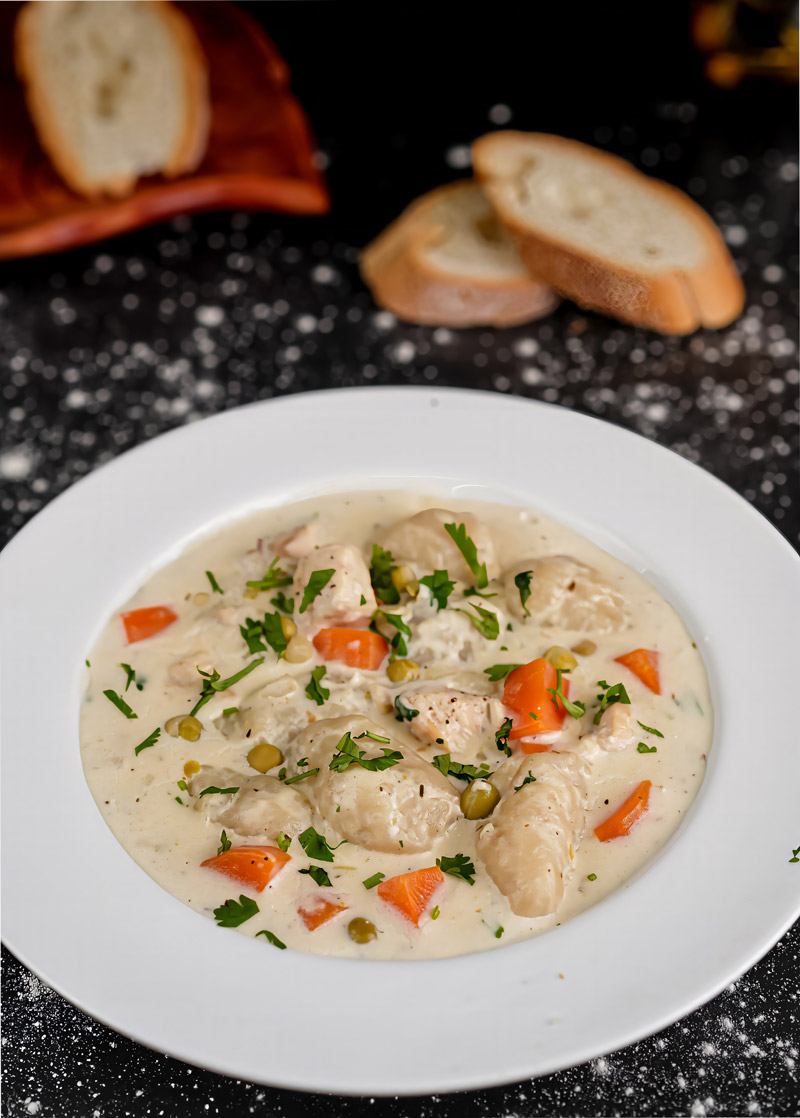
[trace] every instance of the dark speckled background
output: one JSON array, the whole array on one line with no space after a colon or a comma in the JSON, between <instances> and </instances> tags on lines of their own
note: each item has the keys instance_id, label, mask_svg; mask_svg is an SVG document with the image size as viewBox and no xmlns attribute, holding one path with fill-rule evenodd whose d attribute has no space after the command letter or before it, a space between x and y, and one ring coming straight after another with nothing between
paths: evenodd
<instances>
[{"instance_id":1,"label":"dark speckled background","mask_svg":"<svg viewBox=\"0 0 800 1118\"><path fill-rule=\"evenodd\" d=\"M729 94L708 87L688 43L683 5L627 7L578 18L576 8L536 15L536 27L511 27L496 5L478 28L466 20L409 6L391 29L370 25L379 9L313 4L254 5L294 67L294 84L313 120L332 190L334 211L320 220L225 214L186 219L65 255L1 266L0 275L0 518L5 541L49 500L100 463L170 428L253 400L320 387L371 383L461 385L538 398L605 418L667 445L727 481L795 544L798 537L797 177L795 90L752 82ZM749 296L743 317L726 329L676 340L621 326L565 304L546 321L508 330L449 331L403 325L376 308L357 277L357 250L419 192L467 172L470 138L505 125L566 133L608 148L688 190L718 221L745 280ZM190 1068L114 1034L70 1006L4 952L3 1113L59 1118L329 1115L452 1118L551 1115L794 1115L799 1112L798 937L796 928L751 972L702 1009L653 1038L589 1064L532 1082L461 1096L398 1100L345 1100L275 1091Z\"/></svg>"}]
</instances>

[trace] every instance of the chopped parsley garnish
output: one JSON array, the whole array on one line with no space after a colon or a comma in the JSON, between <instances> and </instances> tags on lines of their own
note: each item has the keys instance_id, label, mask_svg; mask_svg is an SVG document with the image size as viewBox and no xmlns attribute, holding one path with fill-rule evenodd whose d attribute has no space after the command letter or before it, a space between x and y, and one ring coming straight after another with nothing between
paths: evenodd
<instances>
[{"instance_id":1,"label":"chopped parsley garnish","mask_svg":"<svg viewBox=\"0 0 800 1118\"><path fill-rule=\"evenodd\" d=\"M126 680L125 693L130 688L131 683L135 683L137 690L142 691L144 686L142 682L136 680L136 671L128 664L124 663L120 663L120 667L126 672Z\"/></svg>"},{"instance_id":2,"label":"chopped parsley garnish","mask_svg":"<svg viewBox=\"0 0 800 1118\"><path fill-rule=\"evenodd\" d=\"M178 802L181 806L185 806L183 801L179 796L175 796L174 798L176 802Z\"/></svg>"},{"instance_id":3,"label":"chopped parsley garnish","mask_svg":"<svg viewBox=\"0 0 800 1118\"><path fill-rule=\"evenodd\" d=\"M85 665L87 668L91 668L91 664L88 658L86 659L85 660Z\"/></svg>"},{"instance_id":4,"label":"chopped parsley garnish","mask_svg":"<svg viewBox=\"0 0 800 1118\"><path fill-rule=\"evenodd\" d=\"M597 880L597 876L595 873L591 873L587 875L587 880L591 881L595 881Z\"/></svg>"},{"instance_id":5,"label":"chopped parsley garnish","mask_svg":"<svg viewBox=\"0 0 800 1118\"><path fill-rule=\"evenodd\" d=\"M637 724L646 732L655 736L663 739L664 735L658 730L654 728L647 726L640 721L637 720Z\"/></svg>"},{"instance_id":6,"label":"chopped parsley garnish","mask_svg":"<svg viewBox=\"0 0 800 1118\"><path fill-rule=\"evenodd\" d=\"M362 883L367 890L370 890L377 886L385 878L385 874L381 872L378 872L368 878L364 879Z\"/></svg>"},{"instance_id":7,"label":"chopped parsley garnish","mask_svg":"<svg viewBox=\"0 0 800 1118\"><path fill-rule=\"evenodd\" d=\"M298 870L300 874L306 874L310 876L318 886L331 886L332 884L329 875L323 867L313 865L306 868Z\"/></svg>"},{"instance_id":8,"label":"chopped parsley garnish","mask_svg":"<svg viewBox=\"0 0 800 1118\"><path fill-rule=\"evenodd\" d=\"M188 791L188 785L184 779L178 779L177 784L178 788L184 791Z\"/></svg>"},{"instance_id":9,"label":"chopped parsley garnish","mask_svg":"<svg viewBox=\"0 0 800 1118\"><path fill-rule=\"evenodd\" d=\"M477 548L473 540L467 534L465 524L457 524L444 524L445 530L459 549L476 580L479 589L484 589L488 584L488 577L485 563L478 563Z\"/></svg>"},{"instance_id":10,"label":"chopped parsley garnish","mask_svg":"<svg viewBox=\"0 0 800 1118\"><path fill-rule=\"evenodd\" d=\"M411 629L399 614L390 614L380 610L375 610L370 627L378 633L377 622L380 616L397 631L391 641L392 653L390 658L403 657L407 655L408 649L404 638L411 635Z\"/></svg>"},{"instance_id":11,"label":"chopped parsley garnish","mask_svg":"<svg viewBox=\"0 0 800 1118\"><path fill-rule=\"evenodd\" d=\"M225 830L223 829L220 836L220 843L217 850L217 856L227 852L231 847L232 843L228 838Z\"/></svg>"},{"instance_id":12,"label":"chopped parsley garnish","mask_svg":"<svg viewBox=\"0 0 800 1118\"><path fill-rule=\"evenodd\" d=\"M530 611L526 605L531 593L530 587L533 571L529 571L521 572L515 576L514 582L519 592L521 606L526 616L530 616Z\"/></svg>"},{"instance_id":13,"label":"chopped parsley garnish","mask_svg":"<svg viewBox=\"0 0 800 1118\"><path fill-rule=\"evenodd\" d=\"M364 605L366 605L366 598L364 594L362 593L360 597L360 601L359 604L363 606Z\"/></svg>"},{"instance_id":14,"label":"chopped parsley garnish","mask_svg":"<svg viewBox=\"0 0 800 1118\"><path fill-rule=\"evenodd\" d=\"M432 574L419 579L420 583L428 588L432 599L436 602L437 612L447 607L448 599L454 588L455 582L449 579L448 571L435 569Z\"/></svg>"},{"instance_id":15,"label":"chopped parsley garnish","mask_svg":"<svg viewBox=\"0 0 800 1118\"><path fill-rule=\"evenodd\" d=\"M557 711L559 711L559 699L567 712L574 718L580 718L585 712L585 706L583 702L579 701L572 702L564 696L562 688L562 681L563 673L562 669L557 669L557 679L555 688L548 688L544 689L551 695L551 699Z\"/></svg>"},{"instance_id":16,"label":"chopped parsley garnish","mask_svg":"<svg viewBox=\"0 0 800 1118\"><path fill-rule=\"evenodd\" d=\"M499 621L496 613L470 602L469 604L476 612L477 616L469 613L465 610L457 610L467 616L474 628L483 636L489 640L495 640L499 635Z\"/></svg>"},{"instance_id":17,"label":"chopped parsley garnish","mask_svg":"<svg viewBox=\"0 0 800 1118\"><path fill-rule=\"evenodd\" d=\"M649 753L653 753L658 751L656 746L649 746L643 742L639 742L637 745L637 752L641 754Z\"/></svg>"},{"instance_id":18,"label":"chopped parsley garnish","mask_svg":"<svg viewBox=\"0 0 800 1118\"><path fill-rule=\"evenodd\" d=\"M382 771L395 765L404 758L402 753L393 749L382 748L383 757L367 759L365 751L359 749L348 731L340 739L329 765L330 770L340 773L344 772L354 763L369 771ZM391 739L379 739L387 742Z\"/></svg>"},{"instance_id":19,"label":"chopped parsley garnish","mask_svg":"<svg viewBox=\"0 0 800 1118\"><path fill-rule=\"evenodd\" d=\"M224 709L222 713L222 717L228 717L238 712L238 707L234 706L235 707L229 707Z\"/></svg>"},{"instance_id":20,"label":"chopped parsley garnish","mask_svg":"<svg viewBox=\"0 0 800 1118\"><path fill-rule=\"evenodd\" d=\"M602 680L597 682L597 686L603 689L603 692L596 697L599 703L599 709L594 716L593 723L595 725L599 724L602 715L608 707L617 702L630 706L630 699L623 683L618 683L614 685L609 685L606 681Z\"/></svg>"},{"instance_id":21,"label":"chopped parsley garnish","mask_svg":"<svg viewBox=\"0 0 800 1118\"><path fill-rule=\"evenodd\" d=\"M135 748L134 752L136 756L143 750L154 746L157 742L161 734L161 730L158 726L153 732L138 745Z\"/></svg>"},{"instance_id":22,"label":"chopped parsley garnish","mask_svg":"<svg viewBox=\"0 0 800 1118\"><path fill-rule=\"evenodd\" d=\"M220 788L216 786L210 786L200 791L198 798L201 798L208 794L234 794L239 791L239 787Z\"/></svg>"},{"instance_id":23,"label":"chopped parsley garnish","mask_svg":"<svg viewBox=\"0 0 800 1118\"><path fill-rule=\"evenodd\" d=\"M286 950L286 944L281 941L275 934L268 930L262 929L256 933L255 939L259 936L264 936L270 944L281 950Z\"/></svg>"},{"instance_id":24,"label":"chopped parsley garnish","mask_svg":"<svg viewBox=\"0 0 800 1118\"><path fill-rule=\"evenodd\" d=\"M317 570L312 573L304 589L300 606L299 613L304 613L308 607L321 592L331 579L335 573L335 568L329 568L327 569Z\"/></svg>"},{"instance_id":25,"label":"chopped parsley garnish","mask_svg":"<svg viewBox=\"0 0 800 1118\"><path fill-rule=\"evenodd\" d=\"M463 596L466 598L473 596L478 596L484 599L492 598L498 596L496 592L487 593L481 591L474 587L469 587L463 590Z\"/></svg>"},{"instance_id":26,"label":"chopped parsley garnish","mask_svg":"<svg viewBox=\"0 0 800 1118\"><path fill-rule=\"evenodd\" d=\"M247 644L249 653L267 650L267 646L262 642L262 638L277 654L279 660L288 646L278 610L271 614L265 612L263 621L257 621L251 618L246 618L246 626L240 626L240 633Z\"/></svg>"},{"instance_id":27,"label":"chopped parsley garnish","mask_svg":"<svg viewBox=\"0 0 800 1118\"><path fill-rule=\"evenodd\" d=\"M434 756L432 764L444 775L467 781L485 778L490 774L490 766L486 763L482 763L480 768L470 764L463 764L452 759L449 753Z\"/></svg>"},{"instance_id":28,"label":"chopped parsley garnish","mask_svg":"<svg viewBox=\"0 0 800 1118\"><path fill-rule=\"evenodd\" d=\"M520 785L514 787L514 792L516 793L528 784L535 782L537 778L533 775L529 769L527 774Z\"/></svg>"},{"instance_id":29,"label":"chopped parsley garnish","mask_svg":"<svg viewBox=\"0 0 800 1118\"><path fill-rule=\"evenodd\" d=\"M431 912L431 920L437 920L440 914L440 909L437 904Z\"/></svg>"},{"instance_id":30,"label":"chopped parsley garnish","mask_svg":"<svg viewBox=\"0 0 800 1118\"><path fill-rule=\"evenodd\" d=\"M496 930L494 934L496 939L501 939L504 933L504 928L501 924Z\"/></svg>"},{"instance_id":31,"label":"chopped parsley garnish","mask_svg":"<svg viewBox=\"0 0 800 1118\"><path fill-rule=\"evenodd\" d=\"M789 859L789 864L800 862L800 846L792 850L793 857Z\"/></svg>"},{"instance_id":32,"label":"chopped parsley garnish","mask_svg":"<svg viewBox=\"0 0 800 1118\"><path fill-rule=\"evenodd\" d=\"M503 680L512 671L521 666L519 663L513 663L509 664L495 664L484 670L487 675L490 682L497 682Z\"/></svg>"},{"instance_id":33,"label":"chopped parsley garnish","mask_svg":"<svg viewBox=\"0 0 800 1118\"><path fill-rule=\"evenodd\" d=\"M276 557L272 562L264 576L261 580L248 581L245 585L260 591L267 591L292 584L292 576L289 575L278 566L278 558Z\"/></svg>"},{"instance_id":34,"label":"chopped parsley garnish","mask_svg":"<svg viewBox=\"0 0 800 1118\"><path fill-rule=\"evenodd\" d=\"M224 594L224 592L218 583L212 571L207 570L205 573L208 580L211 586L212 592L220 594Z\"/></svg>"},{"instance_id":35,"label":"chopped parsley garnish","mask_svg":"<svg viewBox=\"0 0 800 1118\"><path fill-rule=\"evenodd\" d=\"M127 719L136 719L138 716L121 696L114 691L109 689L102 692L120 711Z\"/></svg>"},{"instance_id":36,"label":"chopped parsley garnish","mask_svg":"<svg viewBox=\"0 0 800 1118\"><path fill-rule=\"evenodd\" d=\"M305 687L305 692L308 698L321 706L330 697L330 690L323 686L321 682L327 671L326 667L323 665L312 669L310 683Z\"/></svg>"},{"instance_id":37,"label":"chopped parsley garnish","mask_svg":"<svg viewBox=\"0 0 800 1118\"><path fill-rule=\"evenodd\" d=\"M235 899L228 899L219 907L214 910L214 917L219 927L237 927L259 912L259 908L256 902L245 895L240 895L238 903Z\"/></svg>"},{"instance_id":38,"label":"chopped parsley garnish","mask_svg":"<svg viewBox=\"0 0 800 1118\"><path fill-rule=\"evenodd\" d=\"M512 752L508 742L509 735L513 727L512 719L506 718L499 729L495 733L495 738L497 749L505 753L508 757L512 756Z\"/></svg>"},{"instance_id":39,"label":"chopped parsley garnish","mask_svg":"<svg viewBox=\"0 0 800 1118\"><path fill-rule=\"evenodd\" d=\"M296 783L319 773L319 768L314 768L297 774L287 779L284 778L284 782L287 786Z\"/></svg>"},{"instance_id":40,"label":"chopped parsley garnish","mask_svg":"<svg viewBox=\"0 0 800 1118\"><path fill-rule=\"evenodd\" d=\"M401 722L406 721L410 721L419 715L421 711L409 707L401 701L401 697L399 695L394 698L394 703L396 714L396 720Z\"/></svg>"},{"instance_id":41,"label":"chopped parsley garnish","mask_svg":"<svg viewBox=\"0 0 800 1118\"><path fill-rule=\"evenodd\" d=\"M375 741L383 743L388 743L392 740L390 738L374 734L370 731L364 731L363 733L356 735L356 740L360 740L364 738L368 738Z\"/></svg>"},{"instance_id":42,"label":"chopped parsley garnish","mask_svg":"<svg viewBox=\"0 0 800 1118\"><path fill-rule=\"evenodd\" d=\"M279 832L276 839L276 844L283 853L287 852L291 843L291 837L286 835L282 832Z\"/></svg>"},{"instance_id":43,"label":"chopped parsley garnish","mask_svg":"<svg viewBox=\"0 0 800 1118\"><path fill-rule=\"evenodd\" d=\"M436 864L443 872L460 879L471 885L474 885L475 866L467 856L459 853L452 857L445 856L436 859Z\"/></svg>"},{"instance_id":44,"label":"chopped parsley garnish","mask_svg":"<svg viewBox=\"0 0 800 1118\"><path fill-rule=\"evenodd\" d=\"M200 698L190 712L191 717L196 715L197 711L211 699L216 693L227 689L246 676L264 661L264 657L259 657L237 673L225 679L220 678L219 672L215 669L208 673L198 668L199 674L204 677Z\"/></svg>"},{"instance_id":45,"label":"chopped parsley garnish","mask_svg":"<svg viewBox=\"0 0 800 1118\"><path fill-rule=\"evenodd\" d=\"M293 597L284 595L283 591L279 591L275 598L270 599L270 603L278 609L288 614L293 614L294 610L295 600Z\"/></svg>"},{"instance_id":46,"label":"chopped parsley garnish","mask_svg":"<svg viewBox=\"0 0 800 1118\"><path fill-rule=\"evenodd\" d=\"M377 599L384 604L395 604L399 602L399 593L392 580L391 575L396 566L391 552L382 548L378 544L373 544L370 568L370 580Z\"/></svg>"},{"instance_id":47,"label":"chopped parsley garnish","mask_svg":"<svg viewBox=\"0 0 800 1118\"><path fill-rule=\"evenodd\" d=\"M298 841L308 856L319 861L334 862L333 851L348 841L343 840L332 848L326 838L318 833L313 827L309 827L298 836Z\"/></svg>"}]
</instances>

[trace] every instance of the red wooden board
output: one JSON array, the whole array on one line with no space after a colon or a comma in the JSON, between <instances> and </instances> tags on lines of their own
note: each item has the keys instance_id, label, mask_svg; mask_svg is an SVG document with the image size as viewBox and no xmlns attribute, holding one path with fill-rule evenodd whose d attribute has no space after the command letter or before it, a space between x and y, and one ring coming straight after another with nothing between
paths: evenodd
<instances>
[{"instance_id":1,"label":"red wooden board","mask_svg":"<svg viewBox=\"0 0 800 1118\"><path fill-rule=\"evenodd\" d=\"M62 181L39 146L12 63L12 28L19 4L0 4L0 259L58 251L97 240L184 213L215 209L275 210L299 214L325 213L330 206L324 181L312 164L313 142L304 112L289 90L289 68L260 26L234 5L217 0L179 4L193 23L208 59L211 102L211 125L207 154L196 172L170 181L156 175L141 180L131 197L90 202L73 193Z\"/></svg>"}]
</instances>

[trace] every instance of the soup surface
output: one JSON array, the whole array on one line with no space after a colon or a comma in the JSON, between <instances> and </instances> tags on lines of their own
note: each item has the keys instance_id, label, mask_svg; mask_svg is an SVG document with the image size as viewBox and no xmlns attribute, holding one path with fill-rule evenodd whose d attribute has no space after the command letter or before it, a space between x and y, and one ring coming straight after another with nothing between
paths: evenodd
<instances>
[{"instance_id":1,"label":"soup surface","mask_svg":"<svg viewBox=\"0 0 800 1118\"><path fill-rule=\"evenodd\" d=\"M440 957L496 947L547 931L631 880L678 826L702 781L713 728L707 681L700 655L677 614L644 578L576 533L533 511L492 504L439 500L394 490L327 496L259 513L201 540L149 578L105 628L90 654L80 728L83 763L90 789L110 829L138 864L171 894L212 919L279 948L367 959Z\"/></svg>"}]
</instances>

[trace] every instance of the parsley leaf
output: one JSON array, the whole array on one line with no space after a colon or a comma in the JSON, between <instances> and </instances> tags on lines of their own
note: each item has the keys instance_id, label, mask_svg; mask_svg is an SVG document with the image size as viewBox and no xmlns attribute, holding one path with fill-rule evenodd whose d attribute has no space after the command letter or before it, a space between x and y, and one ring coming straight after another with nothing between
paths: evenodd
<instances>
[{"instance_id":1,"label":"parsley leaf","mask_svg":"<svg viewBox=\"0 0 800 1118\"><path fill-rule=\"evenodd\" d=\"M134 752L136 756L144 749L154 746L158 740L161 734L161 730L158 726L153 732L138 745L135 748Z\"/></svg>"},{"instance_id":2,"label":"parsley leaf","mask_svg":"<svg viewBox=\"0 0 800 1118\"><path fill-rule=\"evenodd\" d=\"M421 713L419 710L411 708L401 701L401 697L399 695L394 698L394 703L396 714L396 720L401 722L406 721L410 721Z\"/></svg>"},{"instance_id":3,"label":"parsley leaf","mask_svg":"<svg viewBox=\"0 0 800 1118\"><path fill-rule=\"evenodd\" d=\"M484 599L492 598L498 596L497 592L487 593L483 592L474 587L467 587L463 592L464 597L478 596Z\"/></svg>"},{"instance_id":4,"label":"parsley leaf","mask_svg":"<svg viewBox=\"0 0 800 1118\"><path fill-rule=\"evenodd\" d=\"M295 775L288 779L284 779L284 784L290 785L317 774L320 771L319 768L313 768Z\"/></svg>"},{"instance_id":5,"label":"parsley leaf","mask_svg":"<svg viewBox=\"0 0 800 1118\"><path fill-rule=\"evenodd\" d=\"M330 697L330 690L323 686L321 682L327 671L326 667L323 665L312 669L310 683L305 687L305 692L308 698L321 706Z\"/></svg>"},{"instance_id":6,"label":"parsley leaf","mask_svg":"<svg viewBox=\"0 0 800 1118\"><path fill-rule=\"evenodd\" d=\"M212 592L222 594L224 594L224 592L218 583L214 575L211 571L207 570L205 573L211 586Z\"/></svg>"},{"instance_id":7,"label":"parsley leaf","mask_svg":"<svg viewBox=\"0 0 800 1118\"><path fill-rule=\"evenodd\" d=\"M499 621L496 613L479 606L473 603L469 603L472 609L476 610L477 616L473 615L462 609L457 610L467 616L475 629L488 640L495 640L499 635Z\"/></svg>"},{"instance_id":8,"label":"parsley leaf","mask_svg":"<svg viewBox=\"0 0 800 1118\"><path fill-rule=\"evenodd\" d=\"M268 930L262 929L256 933L255 939L259 936L264 936L270 944L281 950L286 950L286 944L281 941L275 934Z\"/></svg>"},{"instance_id":9,"label":"parsley leaf","mask_svg":"<svg viewBox=\"0 0 800 1118\"><path fill-rule=\"evenodd\" d=\"M286 835L282 832L279 832L276 839L276 844L282 852L287 852L291 843L291 837Z\"/></svg>"},{"instance_id":10,"label":"parsley leaf","mask_svg":"<svg viewBox=\"0 0 800 1118\"><path fill-rule=\"evenodd\" d=\"M377 886L385 878L385 874L381 872L378 872L368 878L364 879L362 883L367 890L370 890Z\"/></svg>"},{"instance_id":11,"label":"parsley leaf","mask_svg":"<svg viewBox=\"0 0 800 1118\"><path fill-rule=\"evenodd\" d=\"M309 827L298 836L298 840L303 849L309 857L321 861L330 862L334 860L333 851L348 841L344 840L332 848L326 838L318 833L313 827Z\"/></svg>"},{"instance_id":12,"label":"parsley leaf","mask_svg":"<svg viewBox=\"0 0 800 1118\"><path fill-rule=\"evenodd\" d=\"M512 671L521 666L519 663L513 663L511 664L499 664L493 665L483 671L487 675L490 682L497 682L504 679Z\"/></svg>"},{"instance_id":13,"label":"parsley leaf","mask_svg":"<svg viewBox=\"0 0 800 1118\"><path fill-rule=\"evenodd\" d=\"M135 719L139 717L131 708L123 698L114 691L109 689L102 692L128 719Z\"/></svg>"},{"instance_id":14,"label":"parsley leaf","mask_svg":"<svg viewBox=\"0 0 800 1118\"><path fill-rule=\"evenodd\" d=\"M330 770L341 773L345 771L354 763L369 771L382 771L397 764L403 758L403 754L396 750L384 748L380 749L384 756L370 759L366 759L366 751L358 749L349 732L343 735L338 744L329 765Z\"/></svg>"},{"instance_id":15,"label":"parsley leaf","mask_svg":"<svg viewBox=\"0 0 800 1118\"><path fill-rule=\"evenodd\" d=\"M259 912L259 908L256 902L242 893L239 898L239 902L233 899L228 899L220 906L214 910L214 917L219 927L238 927Z\"/></svg>"},{"instance_id":16,"label":"parsley leaf","mask_svg":"<svg viewBox=\"0 0 800 1118\"><path fill-rule=\"evenodd\" d=\"M240 632L247 645L250 654L260 651L266 651L266 645L262 643L262 637L277 654L279 660L288 645L282 627L280 615L277 610L271 614L265 613L263 621L257 621L251 618L246 618L246 626L240 626Z\"/></svg>"},{"instance_id":17,"label":"parsley leaf","mask_svg":"<svg viewBox=\"0 0 800 1118\"><path fill-rule=\"evenodd\" d=\"M383 743L388 743L392 740L390 738L374 734L370 731L364 731L363 733L356 735L356 740L360 740L364 738L368 738L375 741Z\"/></svg>"},{"instance_id":18,"label":"parsley leaf","mask_svg":"<svg viewBox=\"0 0 800 1118\"><path fill-rule=\"evenodd\" d=\"M300 606L299 613L304 613L308 607L321 592L335 573L335 568L327 568L329 569L316 570L312 573L304 589Z\"/></svg>"},{"instance_id":19,"label":"parsley leaf","mask_svg":"<svg viewBox=\"0 0 800 1118\"><path fill-rule=\"evenodd\" d=\"M521 572L515 576L514 582L519 592L521 606L526 616L530 616L530 612L526 604L531 594L530 585L533 572L530 570L525 572Z\"/></svg>"},{"instance_id":20,"label":"parsley leaf","mask_svg":"<svg viewBox=\"0 0 800 1118\"><path fill-rule=\"evenodd\" d=\"M432 763L443 775L450 776L467 781L487 777L491 771L488 763L482 763L480 768L470 764L463 764L452 759L450 753L434 756Z\"/></svg>"},{"instance_id":21,"label":"parsley leaf","mask_svg":"<svg viewBox=\"0 0 800 1118\"><path fill-rule=\"evenodd\" d=\"M190 712L191 717L196 715L197 711L211 699L215 693L226 690L252 671L264 661L264 657L259 657L237 673L223 680L215 669L210 673L197 669L200 675L204 677L200 698Z\"/></svg>"},{"instance_id":22,"label":"parsley leaf","mask_svg":"<svg viewBox=\"0 0 800 1118\"><path fill-rule=\"evenodd\" d=\"M647 726L641 722L637 720L637 724L645 731L659 738L663 739L664 735L658 730L654 728Z\"/></svg>"},{"instance_id":23,"label":"parsley leaf","mask_svg":"<svg viewBox=\"0 0 800 1118\"><path fill-rule=\"evenodd\" d=\"M332 884L329 875L323 867L313 865L306 868L298 870L300 874L306 874L312 877L312 878L318 886L331 886Z\"/></svg>"},{"instance_id":24,"label":"parsley leaf","mask_svg":"<svg viewBox=\"0 0 800 1118\"><path fill-rule=\"evenodd\" d=\"M262 580L247 581L246 586L262 591L268 591L280 587L290 585L293 581L292 576L289 575L278 566L278 558L276 557L271 563Z\"/></svg>"},{"instance_id":25,"label":"parsley leaf","mask_svg":"<svg viewBox=\"0 0 800 1118\"><path fill-rule=\"evenodd\" d=\"M447 607L449 597L455 587L455 582L449 579L448 571L436 569L433 573L420 579L420 583L428 588L432 599L436 602L437 612Z\"/></svg>"},{"instance_id":26,"label":"parsley leaf","mask_svg":"<svg viewBox=\"0 0 800 1118\"><path fill-rule=\"evenodd\" d=\"M370 567L370 580L377 599L384 604L395 604L399 602L399 592L392 581L391 574L396 568L392 553L373 543Z\"/></svg>"},{"instance_id":27,"label":"parsley leaf","mask_svg":"<svg viewBox=\"0 0 800 1118\"><path fill-rule=\"evenodd\" d=\"M431 912L431 920L437 920L440 914L440 909L437 904Z\"/></svg>"},{"instance_id":28,"label":"parsley leaf","mask_svg":"<svg viewBox=\"0 0 800 1118\"><path fill-rule=\"evenodd\" d=\"M459 549L476 580L479 589L484 589L488 584L488 577L485 563L478 563L477 547L472 539L467 534L464 523L458 524L444 524L445 530Z\"/></svg>"},{"instance_id":29,"label":"parsley leaf","mask_svg":"<svg viewBox=\"0 0 800 1118\"><path fill-rule=\"evenodd\" d=\"M504 753L509 757L513 755L509 745L508 738L513 726L511 718L506 718L499 729L495 733L495 738L497 749Z\"/></svg>"},{"instance_id":30,"label":"parsley leaf","mask_svg":"<svg viewBox=\"0 0 800 1118\"><path fill-rule=\"evenodd\" d=\"M275 598L270 599L270 603L278 609L288 614L293 614L294 610L295 600L293 597L284 595L283 591L279 591Z\"/></svg>"},{"instance_id":31,"label":"parsley leaf","mask_svg":"<svg viewBox=\"0 0 800 1118\"><path fill-rule=\"evenodd\" d=\"M536 777L528 770L527 776L525 777L520 785L513 788L515 793L525 786L530 783L536 782Z\"/></svg>"},{"instance_id":32,"label":"parsley leaf","mask_svg":"<svg viewBox=\"0 0 800 1118\"><path fill-rule=\"evenodd\" d=\"M144 685L136 680L136 671L128 664L124 663L120 663L120 667L125 671L127 677L126 681L125 692L129 689L131 683L135 683L137 690L142 691Z\"/></svg>"},{"instance_id":33,"label":"parsley leaf","mask_svg":"<svg viewBox=\"0 0 800 1118\"><path fill-rule=\"evenodd\" d=\"M800 847L792 849L793 857L789 859L789 864L796 863L800 860Z\"/></svg>"},{"instance_id":34,"label":"parsley leaf","mask_svg":"<svg viewBox=\"0 0 800 1118\"><path fill-rule=\"evenodd\" d=\"M223 717L228 717L238 712L238 707L234 706L223 709L222 714Z\"/></svg>"},{"instance_id":35,"label":"parsley leaf","mask_svg":"<svg viewBox=\"0 0 800 1118\"><path fill-rule=\"evenodd\" d=\"M398 656L402 657L406 656L408 650L404 637L411 635L411 629L399 614L390 614L380 610L375 610L370 627L378 633L377 622L380 616L397 631L391 641L392 652L391 659L395 659Z\"/></svg>"},{"instance_id":36,"label":"parsley leaf","mask_svg":"<svg viewBox=\"0 0 800 1118\"><path fill-rule=\"evenodd\" d=\"M580 718L585 712L585 705L580 701L573 702L564 696L562 689L562 679L563 673L561 669L557 669L557 679L555 688L548 688L544 689L551 695L551 699L558 712L559 708L559 698L567 712L574 718Z\"/></svg>"},{"instance_id":37,"label":"parsley leaf","mask_svg":"<svg viewBox=\"0 0 800 1118\"><path fill-rule=\"evenodd\" d=\"M625 705L630 705L630 699L623 683L620 683L610 686L606 681L602 680L597 682L597 686L605 690L604 692L598 695L597 699L600 705L598 710L593 719L593 724L597 725L606 709L615 703L619 702Z\"/></svg>"},{"instance_id":38,"label":"parsley leaf","mask_svg":"<svg viewBox=\"0 0 800 1118\"><path fill-rule=\"evenodd\" d=\"M457 854L452 857L445 856L436 859L436 864L443 872L465 881L470 885L474 885L475 866L466 855L461 854Z\"/></svg>"},{"instance_id":39,"label":"parsley leaf","mask_svg":"<svg viewBox=\"0 0 800 1118\"><path fill-rule=\"evenodd\" d=\"M643 742L639 742L637 745L637 752L641 754L649 753L653 753L658 751L656 746L649 746Z\"/></svg>"},{"instance_id":40,"label":"parsley leaf","mask_svg":"<svg viewBox=\"0 0 800 1118\"><path fill-rule=\"evenodd\" d=\"M587 880L591 881L595 881L597 880L597 876L595 873L591 873L587 875Z\"/></svg>"},{"instance_id":41,"label":"parsley leaf","mask_svg":"<svg viewBox=\"0 0 800 1118\"><path fill-rule=\"evenodd\" d=\"M220 836L220 844L217 850L217 856L227 852L231 847L232 843L228 838L225 830L223 829Z\"/></svg>"},{"instance_id":42,"label":"parsley leaf","mask_svg":"<svg viewBox=\"0 0 800 1118\"><path fill-rule=\"evenodd\" d=\"M239 787L220 788L216 786L210 786L200 791L198 798L200 798L208 794L234 794L239 791Z\"/></svg>"}]
</instances>

